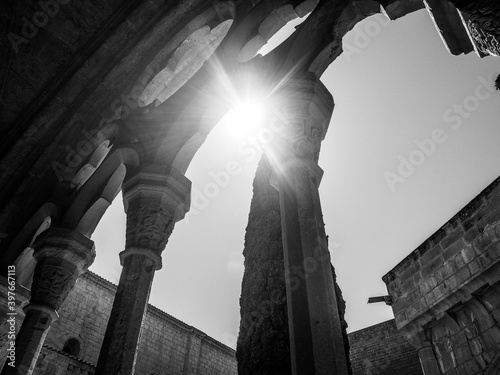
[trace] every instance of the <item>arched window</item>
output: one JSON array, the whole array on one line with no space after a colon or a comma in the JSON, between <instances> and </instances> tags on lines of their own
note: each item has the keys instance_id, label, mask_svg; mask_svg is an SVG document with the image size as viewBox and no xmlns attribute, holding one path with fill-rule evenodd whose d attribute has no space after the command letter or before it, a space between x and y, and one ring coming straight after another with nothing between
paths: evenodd
<instances>
[{"instance_id":1,"label":"arched window","mask_svg":"<svg viewBox=\"0 0 500 375\"><path fill-rule=\"evenodd\" d=\"M80 353L81 345L80 347L80 343L77 339L73 338L69 338L64 345L62 350L63 352L73 356L78 357Z\"/></svg>"}]
</instances>

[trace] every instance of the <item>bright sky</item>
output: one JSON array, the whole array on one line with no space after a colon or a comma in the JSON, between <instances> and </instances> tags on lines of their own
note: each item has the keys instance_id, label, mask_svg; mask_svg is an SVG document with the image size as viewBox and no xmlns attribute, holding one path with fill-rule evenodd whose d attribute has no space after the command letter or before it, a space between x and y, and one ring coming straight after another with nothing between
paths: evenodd
<instances>
[{"instance_id":1,"label":"bright sky","mask_svg":"<svg viewBox=\"0 0 500 375\"><path fill-rule=\"evenodd\" d=\"M344 38L345 53L333 63L321 78L333 95L336 105L328 134L322 145L320 165L325 172L320 189L326 230L329 235L332 258L347 305L349 332L392 318L392 310L384 304L367 304L368 297L386 295L387 291L381 277L390 270L457 212L500 174L500 91L493 92L493 80L500 72L499 60L491 57L480 60L475 54L457 57L448 54L426 11L419 11L400 20L388 23L381 14L365 20ZM205 201L194 196L192 212L176 226L163 255L163 268L156 273L150 299L150 303L230 346L235 348L239 324L239 301L243 268L243 243L252 193L252 181L259 158L250 152L238 153L238 146L250 151L248 136L234 131L236 124L227 121L219 124L196 155L187 173L193 184L193 193L200 192L229 166L233 174L213 196ZM93 237L98 255L91 270L117 284L121 270L117 254L124 249L125 221L120 195L105 215Z\"/></svg>"}]
</instances>

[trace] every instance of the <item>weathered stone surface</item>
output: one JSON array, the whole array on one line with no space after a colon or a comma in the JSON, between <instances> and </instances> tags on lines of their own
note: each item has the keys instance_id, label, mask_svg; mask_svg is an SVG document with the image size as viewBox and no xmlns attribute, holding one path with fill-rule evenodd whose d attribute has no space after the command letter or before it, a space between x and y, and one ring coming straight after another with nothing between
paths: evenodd
<instances>
[{"instance_id":1,"label":"weathered stone surface","mask_svg":"<svg viewBox=\"0 0 500 375\"><path fill-rule=\"evenodd\" d=\"M245 270L242 283L242 290L240 300L240 327L237 348L238 368L240 374L277 374L291 374L291 369L284 269L278 192L269 183L271 176L271 169L268 160L264 156L260 162L255 176L253 194L245 240L245 245L243 253L245 258Z\"/></svg>"},{"instance_id":2,"label":"weathered stone surface","mask_svg":"<svg viewBox=\"0 0 500 375\"><path fill-rule=\"evenodd\" d=\"M489 369L491 360L489 352L494 348L498 348L500 341L500 329L498 325L500 301L497 297L500 280L499 254L500 242L499 230L500 224L496 214L499 202L495 198L500 190L500 179L497 179L468 205L393 270L383 277L394 300L393 309L398 327L407 337L415 339L418 335L428 336L428 344L422 344L422 339L414 340L414 346L425 345L419 352L426 374L479 374ZM422 278L416 283L413 275L418 274ZM417 286L419 292L414 291Z\"/></svg>"},{"instance_id":3,"label":"weathered stone surface","mask_svg":"<svg viewBox=\"0 0 500 375\"><path fill-rule=\"evenodd\" d=\"M189 207L190 181L174 169L167 170L157 165L146 165L130 177L124 184L124 198L127 217L126 248L119 256L123 267L97 366L96 374L108 375L113 374L134 373L142 324L155 271L161 268L161 254L173 229L175 222L182 218Z\"/></svg>"},{"instance_id":4,"label":"weathered stone surface","mask_svg":"<svg viewBox=\"0 0 500 375\"><path fill-rule=\"evenodd\" d=\"M41 350L33 375L73 374L90 375L94 374L107 323L109 318L117 286L88 271L80 277L59 310L59 318L53 322ZM135 375L163 374L167 368L170 373L190 374L237 375L235 351L206 335L202 332L149 304L144 319L142 332L143 338L139 344ZM64 345L69 338L77 339L82 346L78 356L71 356L63 352ZM6 351L2 351L0 358L0 368L3 362ZM19 324L23 320L19 314Z\"/></svg>"},{"instance_id":5,"label":"weathered stone surface","mask_svg":"<svg viewBox=\"0 0 500 375\"><path fill-rule=\"evenodd\" d=\"M379 374L396 375L419 375L423 374L421 368L417 352L415 349L397 330L394 320L390 320L349 334L350 353L353 375Z\"/></svg>"},{"instance_id":6,"label":"weathered stone surface","mask_svg":"<svg viewBox=\"0 0 500 375\"><path fill-rule=\"evenodd\" d=\"M479 52L496 56L500 56L500 33L499 29L500 7L497 1L491 0L477 0L468 3L460 9L468 14L468 26L472 37L479 51Z\"/></svg>"},{"instance_id":7,"label":"weathered stone surface","mask_svg":"<svg viewBox=\"0 0 500 375\"><path fill-rule=\"evenodd\" d=\"M36 242L34 256L37 262L35 269L31 290L31 296L29 304L25 307L26 315L20 330L16 338L16 367L5 365L1 375L16 374L31 374L33 370L51 323L58 317L57 311L73 288L76 280L92 263L95 257L95 252L93 242L77 232L56 228L52 228L47 231L44 236Z\"/></svg>"},{"instance_id":8,"label":"weathered stone surface","mask_svg":"<svg viewBox=\"0 0 500 375\"><path fill-rule=\"evenodd\" d=\"M342 374L349 373L349 361L342 334L343 329L331 270L330 257L322 216L318 188L322 173L317 163L321 141L325 135L333 107L333 100L327 90L313 75L309 74L296 77L277 94L278 100L285 107L279 107L289 120L285 122L283 131L272 146L274 185L279 192L287 297L287 308L289 324L292 370L293 374L309 373L326 374L333 371Z\"/></svg>"},{"instance_id":9,"label":"weathered stone surface","mask_svg":"<svg viewBox=\"0 0 500 375\"><path fill-rule=\"evenodd\" d=\"M264 155L259 164L254 182L254 192L247 229L244 252L245 260L245 271L242 286L242 295L240 299L241 319L237 351L239 374L291 374L290 359L289 336L288 327L283 256L282 235L278 192L269 183L272 171L267 159ZM344 319L345 309L345 304L332 267L339 312L343 328L343 336L345 347L349 350L346 330L347 324Z\"/></svg>"}]
</instances>

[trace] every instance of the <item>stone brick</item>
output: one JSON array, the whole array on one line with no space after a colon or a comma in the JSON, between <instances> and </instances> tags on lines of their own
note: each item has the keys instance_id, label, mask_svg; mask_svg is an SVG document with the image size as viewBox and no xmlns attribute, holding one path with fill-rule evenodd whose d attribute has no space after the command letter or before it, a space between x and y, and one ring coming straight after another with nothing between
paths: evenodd
<instances>
[{"instance_id":1,"label":"stone brick","mask_svg":"<svg viewBox=\"0 0 500 375\"><path fill-rule=\"evenodd\" d=\"M462 249L461 252L462 255L465 261L468 263L472 262L473 259L477 257L478 254L476 253L474 249L471 245L468 245Z\"/></svg>"},{"instance_id":2,"label":"stone brick","mask_svg":"<svg viewBox=\"0 0 500 375\"><path fill-rule=\"evenodd\" d=\"M353 372L353 375L363 375L369 373L373 374L410 375L421 375L422 373L417 352L414 348L397 330L394 320L390 320L349 334L350 350L350 354Z\"/></svg>"},{"instance_id":3,"label":"stone brick","mask_svg":"<svg viewBox=\"0 0 500 375\"><path fill-rule=\"evenodd\" d=\"M434 274L437 269L442 265L443 265L444 261L441 257L437 257L430 262L426 264L423 268L421 272L421 275L422 279L425 279L430 275Z\"/></svg>"},{"instance_id":4,"label":"stone brick","mask_svg":"<svg viewBox=\"0 0 500 375\"><path fill-rule=\"evenodd\" d=\"M461 252L461 251L466 245L462 237L454 242L448 245L446 249L445 250L444 249L442 254L443 258L445 261L455 256Z\"/></svg>"},{"instance_id":5,"label":"stone brick","mask_svg":"<svg viewBox=\"0 0 500 375\"><path fill-rule=\"evenodd\" d=\"M446 263L435 271L435 276L438 283L442 282L454 274L454 270L451 264L449 262L447 263Z\"/></svg>"},{"instance_id":6,"label":"stone brick","mask_svg":"<svg viewBox=\"0 0 500 375\"><path fill-rule=\"evenodd\" d=\"M431 290L436 287L438 283L435 277L433 276L429 276L421 281L418 285L420 290L422 294L428 293Z\"/></svg>"},{"instance_id":7,"label":"stone brick","mask_svg":"<svg viewBox=\"0 0 500 375\"><path fill-rule=\"evenodd\" d=\"M435 258L436 258L441 255L443 251L442 247L438 244L425 252L425 253L420 256L419 260L420 266L424 267L425 266L429 263L433 262Z\"/></svg>"},{"instance_id":8,"label":"stone brick","mask_svg":"<svg viewBox=\"0 0 500 375\"><path fill-rule=\"evenodd\" d=\"M398 277L403 280L406 280L414 276L414 274L418 272L419 266L419 264L417 263L413 263L411 264L399 272L398 273Z\"/></svg>"},{"instance_id":9,"label":"stone brick","mask_svg":"<svg viewBox=\"0 0 500 375\"><path fill-rule=\"evenodd\" d=\"M483 252L493 243L498 241L497 233L493 231L487 230L485 230L481 232L481 234L473 241L473 245L475 249L478 253L482 253Z\"/></svg>"},{"instance_id":10,"label":"stone brick","mask_svg":"<svg viewBox=\"0 0 500 375\"><path fill-rule=\"evenodd\" d=\"M433 245L438 245L447 235L446 230L443 228L441 228L433 234L430 238L430 242L431 241Z\"/></svg>"},{"instance_id":11,"label":"stone brick","mask_svg":"<svg viewBox=\"0 0 500 375\"><path fill-rule=\"evenodd\" d=\"M453 269L456 271L462 268L468 264L466 262L462 255L460 251L457 255L452 258L449 259L449 262Z\"/></svg>"},{"instance_id":12,"label":"stone brick","mask_svg":"<svg viewBox=\"0 0 500 375\"><path fill-rule=\"evenodd\" d=\"M444 238L443 239L440 243L441 247L445 249L449 246L454 243L458 240L461 239L464 234L464 231L462 227L458 227L455 229Z\"/></svg>"},{"instance_id":13,"label":"stone brick","mask_svg":"<svg viewBox=\"0 0 500 375\"><path fill-rule=\"evenodd\" d=\"M465 267L456 272L449 278L445 281L445 285L446 287L450 292L458 289L460 285L461 285L469 279L471 274L469 268Z\"/></svg>"},{"instance_id":14,"label":"stone brick","mask_svg":"<svg viewBox=\"0 0 500 375\"><path fill-rule=\"evenodd\" d=\"M471 243L481 234L481 232L478 227L474 225L464 234L464 237L463 237L466 242L470 244Z\"/></svg>"},{"instance_id":15,"label":"stone brick","mask_svg":"<svg viewBox=\"0 0 500 375\"><path fill-rule=\"evenodd\" d=\"M409 306L409 302L407 301L406 297L403 297L395 301L392 306L393 312L395 315L397 314L402 310Z\"/></svg>"},{"instance_id":16,"label":"stone brick","mask_svg":"<svg viewBox=\"0 0 500 375\"><path fill-rule=\"evenodd\" d=\"M136 375L145 375L152 371L162 374L167 367L172 374L181 374L187 362L197 364L199 373L208 374L223 374L228 375L237 373L236 357L234 351L192 327L152 306L148 305L147 313L144 319L142 333L137 356ZM75 287L59 310L60 318L54 322L45 341L46 345L53 349L44 349L47 355L39 360L40 365L33 375L40 375L45 374L42 370L47 368L50 358L57 362L56 370L50 370L52 374L56 374L59 363L65 363L67 357L59 354L67 339L73 337L78 339L82 348L78 358L67 359L76 374L81 367L87 370L89 375L94 374L94 365L98 358L114 297L116 286L94 274L88 272L77 280ZM200 348L188 343L191 336L191 343L198 341L199 346L203 340L203 349L201 354ZM195 366L193 373L198 370ZM204 367L206 371L200 371Z\"/></svg>"},{"instance_id":17,"label":"stone brick","mask_svg":"<svg viewBox=\"0 0 500 375\"><path fill-rule=\"evenodd\" d=\"M469 264L468 267L469 268L472 275L475 275L481 272L482 272L483 268L480 260L475 260Z\"/></svg>"},{"instance_id":18,"label":"stone brick","mask_svg":"<svg viewBox=\"0 0 500 375\"><path fill-rule=\"evenodd\" d=\"M491 205L490 208L489 212L485 215L484 222L486 224L498 222L500 219L500 204L495 205Z\"/></svg>"},{"instance_id":19,"label":"stone brick","mask_svg":"<svg viewBox=\"0 0 500 375\"><path fill-rule=\"evenodd\" d=\"M408 279L402 284L401 289L403 293L408 293L412 290L416 288L416 286L413 278L409 278L411 279Z\"/></svg>"}]
</instances>

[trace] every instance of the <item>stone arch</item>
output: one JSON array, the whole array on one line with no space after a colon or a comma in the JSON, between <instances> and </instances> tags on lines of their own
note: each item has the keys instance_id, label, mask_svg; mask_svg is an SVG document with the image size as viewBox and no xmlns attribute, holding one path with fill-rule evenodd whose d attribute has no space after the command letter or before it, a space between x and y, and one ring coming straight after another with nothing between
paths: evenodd
<instances>
[{"instance_id":1,"label":"stone arch","mask_svg":"<svg viewBox=\"0 0 500 375\"><path fill-rule=\"evenodd\" d=\"M179 115L177 119L177 124L189 124L199 129L193 134L186 134L183 126L172 127L164 138L160 142L155 158L160 164L171 164L178 170L182 172L186 171L194 156L205 140L212 129L223 117L228 112L230 108L227 103L213 102L206 108L195 121L194 123L192 113L193 109L187 106Z\"/></svg>"},{"instance_id":2,"label":"stone arch","mask_svg":"<svg viewBox=\"0 0 500 375\"><path fill-rule=\"evenodd\" d=\"M226 20L211 29L209 25L205 25L191 33L178 47L173 53L166 65L146 86L138 100L140 106L150 105L153 101L156 106L163 102L167 99L185 84L202 66L205 61L210 57L226 35L232 23L232 20Z\"/></svg>"},{"instance_id":3,"label":"stone arch","mask_svg":"<svg viewBox=\"0 0 500 375\"><path fill-rule=\"evenodd\" d=\"M462 310L457 313L457 321L462 328L467 338L472 356L475 357L479 356L493 348L497 347L500 342L500 328L495 320L486 307L478 298L474 297L468 301ZM479 361L482 369L486 369L484 361Z\"/></svg>"},{"instance_id":4,"label":"stone arch","mask_svg":"<svg viewBox=\"0 0 500 375\"><path fill-rule=\"evenodd\" d=\"M157 49L153 58L148 61L146 66L139 75L133 86L128 92L128 96L133 100L137 101L145 89L156 76L166 67L176 51L181 45L192 34L206 26L212 29L218 25L230 19L234 18L235 12L234 5L228 0L223 2L217 2L192 19L186 24L173 36L166 42L163 40L159 41L155 41L157 45L161 43L161 48ZM161 30L162 26L160 23L157 34L161 36Z\"/></svg>"},{"instance_id":5,"label":"stone arch","mask_svg":"<svg viewBox=\"0 0 500 375\"><path fill-rule=\"evenodd\" d=\"M56 161L52 165L54 170L60 181L70 181L70 187L78 189L89 178L112 147L114 140L118 133L118 126L112 122L100 128L95 128L91 130L81 130L85 138L75 142L74 147L65 147L68 151L66 159L66 166ZM68 162L69 158L74 160L70 163Z\"/></svg>"},{"instance_id":6,"label":"stone arch","mask_svg":"<svg viewBox=\"0 0 500 375\"><path fill-rule=\"evenodd\" d=\"M456 367L457 361L452 346L452 336L460 330L460 329L457 323L450 315L446 314L443 318L438 321L438 324L431 329L431 339L441 371L444 373Z\"/></svg>"},{"instance_id":7,"label":"stone arch","mask_svg":"<svg viewBox=\"0 0 500 375\"><path fill-rule=\"evenodd\" d=\"M60 226L72 229L77 229L83 234L90 237L104 213L118 193L121 189L121 183L125 177L127 165L133 167L139 165L139 157L136 151L131 148L119 148L112 153L99 167L76 194L71 205L69 207L62 218Z\"/></svg>"},{"instance_id":8,"label":"stone arch","mask_svg":"<svg viewBox=\"0 0 500 375\"><path fill-rule=\"evenodd\" d=\"M76 173L71 182L70 187L78 189L86 182L95 171L111 149L110 140L106 140L99 145L94 151L89 158L86 164L82 166L78 172Z\"/></svg>"},{"instance_id":9,"label":"stone arch","mask_svg":"<svg viewBox=\"0 0 500 375\"><path fill-rule=\"evenodd\" d=\"M83 350L81 340L73 336L69 338L68 338L63 345L61 351L66 354L78 358Z\"/></svg>"},{"instance_id":10,"label":"stone arch","mask_svg":"<svg viewBox=\"0 0 500 375\"><path fill-rule=\"evenodd\" d=\"M493 317L498 325L500 326L500 290L493 287L489 287L485 292L485 293L480 296L481 301L485 306Z\"/></svg>"},{"instance_id":11,"label":"stone arch","mask_svg":"<svg viewBox=\"0 0 500 375\"><path fill-rule=\"evenodd\" d=\"M175 157L172 163L172 167L176 169L181 173L185 173L188 167L194 156L205 140L207 138L199 132L197 132L185 143Z\"/></svg>"},{"instance_id":12,"label":"stone arch","mask_svg":"<svg viewBox=\"0 0 500 375\"><path fill-rule=\"evenodd\" d=\"M367 0L365 1L355 1L350 3L341 14L341 18L342 22L338 22L341 28L336 36L319 51L310 64L307 71L314 72L319 77L323 74L328 67L343 51L343 37L350 31L360 22L366 18L382 12L380 2L373 0Z\"/></svg>"},{"instance_id":13,"label":"stone arch","mask_svg":"<svg viewBox=\"0 0 500 375\"><path fill-rule=\"evenodd\" d=\"M58 220L60 213L58 207L53 203L48 202L42 205L32 216L23 227L19 233L14 239L6 251L6 264L13 264L16 260L34 241L38 235L48 228L41 230L50 217L50 225L54 219ZM23 260L24 263L29 257ZM25 276L25 280L29 276Z\"/></svg>"},{"instance_id":14,"label":"stone arch","mask_svg":"<svg viewBox=\"0 0 500 375\"><path fill-rule=\"evenodd\" d=\"M51 226L51 217L47 216L35 233L32 238L29 244L23 252L19 255L13 265L16 267L16 282L20 285L28 289L31 289L34 271L36 265L36 261L33 257L33 244L37 236L46 230Z\"/></svg>"}]
</instances>

